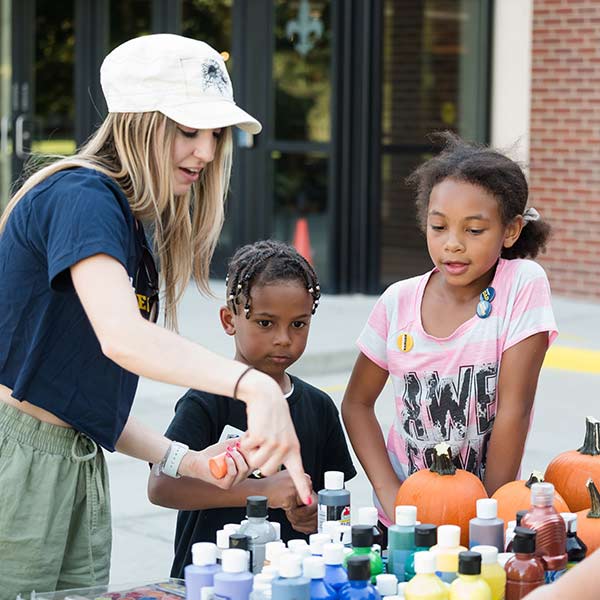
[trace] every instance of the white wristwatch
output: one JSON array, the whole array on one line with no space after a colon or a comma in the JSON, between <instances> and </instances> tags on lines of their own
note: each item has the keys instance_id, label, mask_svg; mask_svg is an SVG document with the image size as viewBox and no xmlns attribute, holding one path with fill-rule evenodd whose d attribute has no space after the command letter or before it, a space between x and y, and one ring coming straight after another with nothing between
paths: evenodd
<instances>
[{"instance_id":1,"label":"white wristwatch","mask_svg":"<svg viewBox=\"0 0 600 600\"><path fill-rule=\"evenodd\" d=\"M178 478L182 476L177 472L181 462L186 453L189 451L189 447L185 444L176 441L172 441L170 446L159 466L159 474L163 473L168 476L174 478Z\"/></svg>"}]
</instances>

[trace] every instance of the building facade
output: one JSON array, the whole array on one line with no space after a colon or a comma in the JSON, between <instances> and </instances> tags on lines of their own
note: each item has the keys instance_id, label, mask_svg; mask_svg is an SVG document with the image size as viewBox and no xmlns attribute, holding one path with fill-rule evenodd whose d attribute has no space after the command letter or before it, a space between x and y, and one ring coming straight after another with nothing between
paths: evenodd
<instances>
[{"instance_id":1,"label":"building facade","mask_svg":"<svg viewBox=\"0 0 600 600\"><path fill-rule=\"evenodd\" d=\"M3 205L31 156L71 153L94 129L106 114L97 71L106 52L133 36L157 32L172 32L207 41L225 56L234 84L236 100L265 125L260 136L237 135L232 186L228 202L227 219L214 262L214 275L222 275L227 258L239 244L268 236L291 242L298 233L310 246L312 259L327 291L376 293L395 280L422 272L431 267L423 238L416 226L413 195L403 181L414 167L437 150L427 136L432 131L450 128L466 138L500 145L531 166L530 177L535 205L552 219L558 233L543 261L549 269L555 290L589 293L590 287L560 283L574 272L569 257L580 247L592 252L592 240L564 227L562 200L571 198L583 212L594 193L593 165L579 167L587 172L571 184L548 165L547 156L558 158L561 132L546 133L561 118L547 112L559 108L542 60L552 54L552 37L560 49L564 35L541 32L560 25L547 16L564 5L593 8L593 0L357 0L0 0L0 197ZM572 151L573 158L591 154L593 115L575 110L571 117L585 119L577 127L561 120L561 130L586 129L590 135L574 134L585 151ZM582 243L556 252L570 235ZM573 76L564 73L564 84L556 83L557 95ZM562 179L571 196L565 195L553 177ZM580 96L595 85L591 81L574 94ZM600 214L595 210L597 240ZM593 293L600 297L598 278ZM583 36L591 27L581 24Z\"/></svg>"}]
</instances>

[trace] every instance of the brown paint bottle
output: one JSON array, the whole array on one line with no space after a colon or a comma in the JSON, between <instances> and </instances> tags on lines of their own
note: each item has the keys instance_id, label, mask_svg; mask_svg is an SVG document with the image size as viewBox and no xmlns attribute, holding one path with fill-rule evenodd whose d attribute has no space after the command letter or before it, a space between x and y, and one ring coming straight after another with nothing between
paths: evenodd
<instances>
[{"instance_id":1,"label":"brown paint bottle","mask_svg":"<svg viewBox=\"0 0 600 600\"><path fill-rule=\"evenodd\" d=\"M523 527L516 527L513 542L513 551L515 555L508 560L505 566L507 578L505 600L519 600L525 597L528 593L545 584L545 573L543 563L536 555L536 531Z\"/></svg>"}]
</instances>

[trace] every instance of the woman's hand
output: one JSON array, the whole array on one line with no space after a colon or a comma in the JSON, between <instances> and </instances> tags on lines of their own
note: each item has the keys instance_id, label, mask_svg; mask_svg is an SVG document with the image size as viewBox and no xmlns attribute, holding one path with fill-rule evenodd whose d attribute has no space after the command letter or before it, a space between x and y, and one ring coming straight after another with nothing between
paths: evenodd
<instances>
[{"instance_id":1,"label":"woman's hand","mask_svg":"<svg viewBox=\"0 0 600 600\"><path fill-rule=\"evenodd\" d=\"M222 489L228 489L247 479L252 470L246 461L238 441L230 440L209 446L201 451L188 451L182 460L178 471L182 476L201 479ZM208 463L209 459L225 452L225 462L228 470L223 478L217 479L212 475Z\"/></svg>"},{"instance_id":2,"label":"woman's hand","mask_svg":"<svg viewBox=\"0 0 600 600\"><path fill-rule=\"evenodd\" d=\"M304 472L300 454L300 445L291 419L287 402L278 384L270 377L253 369L243 376L239 385L239 397L247 404L247 431L241 439L241 449L250 467L260 469L263 474L267 476L276 472L282 464L286 467L300 497L306 505L312 504L311 486Z\"/></svg>"}]
</instances>

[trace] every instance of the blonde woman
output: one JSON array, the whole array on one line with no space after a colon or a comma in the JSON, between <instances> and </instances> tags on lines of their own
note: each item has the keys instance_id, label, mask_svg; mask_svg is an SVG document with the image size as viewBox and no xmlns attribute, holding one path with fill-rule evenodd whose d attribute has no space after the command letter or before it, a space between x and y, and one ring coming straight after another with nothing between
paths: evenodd
<instances>
[{"instance_id":1,"label":"blonde woman","mask_svg":"<svg viewBox=\"0 0 600 600\"><path fill-rule=\"evenodd\" d=\"M282 392L273 379L238 362L223 358L175 334L177 304L192 276L201 290L207 292L209 265L223 221L223 203L229 180L232 148L231 125L258 134L261 124L234 104L229 77L220 55L205 43L163 33L130 40L109 53L101 67L101 81L110 115L77 155L61 159L30 177L12 198L0 221L0 508L0 598L13 598L18 593L102 584L108 581L111 533L107 475L101 447L154 463L165 477L197 477L227 489L246 477L250 469L259 468L268 475L285 463L296 484L300 498L309 500L311 491L301 465L298 442ZM238 447L215 446L197 453L150 430L129 415L139 376L241 399L247 404L248 432ZM227 450L228 474L218 482L210 476L208 457ZM156 325L160 288L167 329ZM151 226L154 247L152 252L142 224Z\"/></svg>"}]
</instances>

